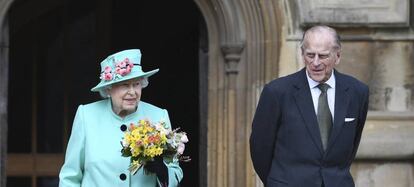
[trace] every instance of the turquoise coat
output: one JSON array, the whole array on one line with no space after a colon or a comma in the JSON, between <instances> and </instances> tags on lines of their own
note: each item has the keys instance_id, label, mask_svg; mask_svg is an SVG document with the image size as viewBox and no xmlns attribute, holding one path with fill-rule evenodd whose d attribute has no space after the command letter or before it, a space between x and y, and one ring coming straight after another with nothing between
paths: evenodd
<instances>
[{"instance_id":1,"label":"turquoise coat","mask_svg":"<svg viewBox=\"0 0 414 187\"><path fill-rule=\"evenodd\" d=\"M75 117L71 134L66 151L65 162L61 169L59 177L60 178L59 187L77 187L81 186L86 187L156 187L157 179L155 175L144 174L142 167L135 175L131 175L128 169L130 162L129 158L121 156L121 142L124 132L120 129L123 124L128 125L132 123L136 124L141 119L147 119L153 122L165 121L170 128L171 126L167 110L159 108L150 104L140 101L136 112L129 115L122 119L113 112L110 99L107 99L85 105L80 105L78 109ZM169 187L177 186L183 175L182 170L177 162L167 164L169 176Z\"/></svg>"}]
</instances>

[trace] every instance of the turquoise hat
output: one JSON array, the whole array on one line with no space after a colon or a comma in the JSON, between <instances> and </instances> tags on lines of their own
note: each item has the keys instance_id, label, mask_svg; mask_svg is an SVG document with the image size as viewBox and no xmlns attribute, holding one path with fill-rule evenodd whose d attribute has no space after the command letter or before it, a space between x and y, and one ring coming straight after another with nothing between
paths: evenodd
<instances>
[{"instance_id":1,"label":"turquoise hat","mask_svg":"<svg viewBox=\"0 0 414 187\"><path fill-rule=\"evenodd\" d=\"M139 49L130 49L128 50L124 50L109 56L104 60L101 63L100 83L90 90L94 92L98 92L105 87L116 83L135 78L144 77L148 77L158 72L159 68L151 71L145 72L142 71L141 62L141 53Z\"/></svg>"}]
</instances>

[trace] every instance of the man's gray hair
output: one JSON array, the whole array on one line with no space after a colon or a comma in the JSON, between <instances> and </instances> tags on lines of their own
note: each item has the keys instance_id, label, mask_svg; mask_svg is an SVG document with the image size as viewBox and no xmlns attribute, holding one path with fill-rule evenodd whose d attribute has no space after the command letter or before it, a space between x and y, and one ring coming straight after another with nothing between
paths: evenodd
<instances>
[{"instance_id":1,"label":"man's gray hair","mask_svg":"<svg viewBox=\"0 0 414 187\"><path fill-rule=\"evenodd\" d=\"M318 26L314 26L306 30L303 34L302 39L300 43L300 47L302 51L303 52L305 48L305 43L304 43L308 33L311 33L317 31L327 31L333 36L335 40L333 48L336 50L340 50L341 48L340 36L339 35L336 30L328 26L322 25L316 25Z\"/></svg>"}]
</instances>

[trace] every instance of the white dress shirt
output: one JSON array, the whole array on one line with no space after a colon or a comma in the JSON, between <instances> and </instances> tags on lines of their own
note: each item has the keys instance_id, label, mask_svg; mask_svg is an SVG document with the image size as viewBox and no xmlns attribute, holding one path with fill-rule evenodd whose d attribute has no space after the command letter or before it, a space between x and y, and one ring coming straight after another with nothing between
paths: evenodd
<instances>
[{"instance_id":1,"label":"white dress shirt","mask_svg":"<svg viewBox=\"0 0 414 187\"><path fill-rule=\"evenodd\" d=\"M332 116L332 119L334 119L335 98L335 90L336 82L335 77L333 71L330 77L325 83L329 85L330 87L327 91L327 95L329 108ZM321 92L319 88L317 87L320 83L315 81L310 78L308 72L306 71L307 78L309 85L312 97L315 112L317 115L318 102L319 96Z\"/></svg>"}]
</instances>

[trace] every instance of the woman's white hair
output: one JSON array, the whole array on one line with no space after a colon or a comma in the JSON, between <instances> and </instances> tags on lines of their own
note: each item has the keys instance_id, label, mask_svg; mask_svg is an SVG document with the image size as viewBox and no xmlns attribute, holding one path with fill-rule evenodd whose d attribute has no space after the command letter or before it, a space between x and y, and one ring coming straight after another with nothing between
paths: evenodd
<instances>
[{"instance_id":1,"label":"woman's white hair","mask_svg":"<svg viewBox=\"0 0 414 187\"><path fill-rule=\"evenodd\" d=\"M99 90L99 93L102 98L107 98L109 97L109 93L107 92L113 87L110 85L104 87ZM149 83L148 78L149 77L144 77L139 79L141 84L142 89L143 88L147 87ZM116 82L115 84L117 84Z\"/></svg>"}]
</instances>

